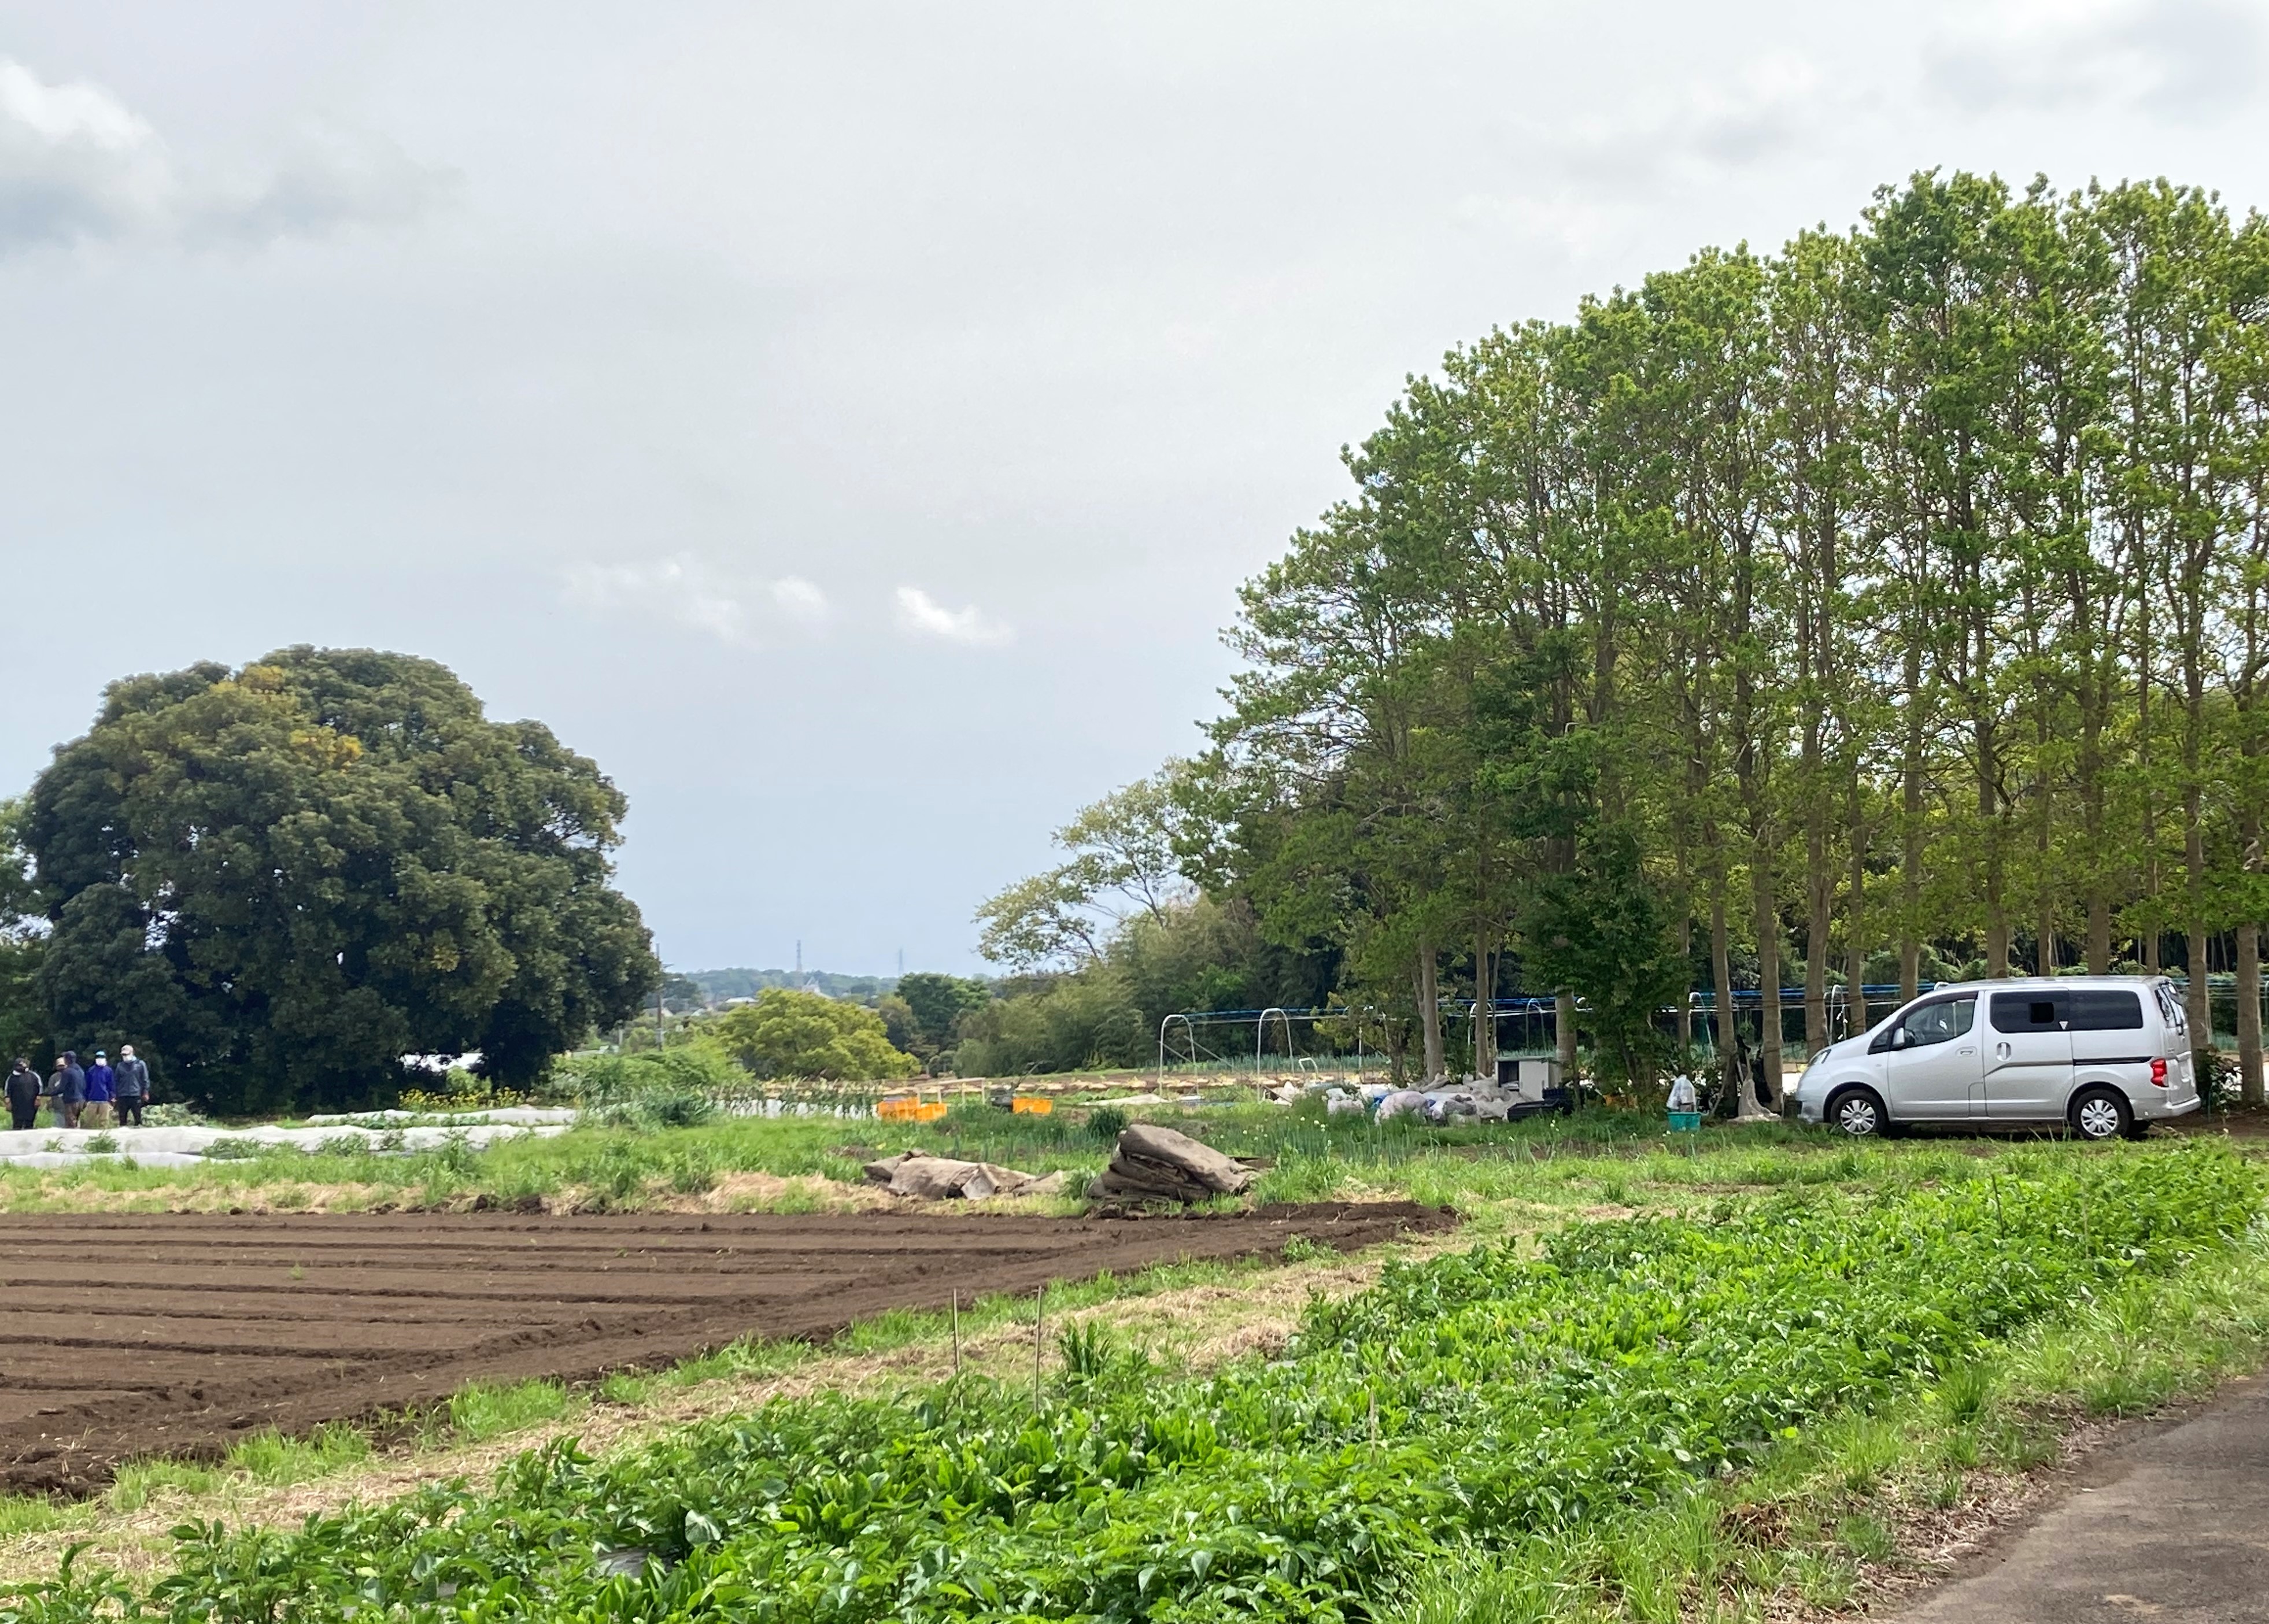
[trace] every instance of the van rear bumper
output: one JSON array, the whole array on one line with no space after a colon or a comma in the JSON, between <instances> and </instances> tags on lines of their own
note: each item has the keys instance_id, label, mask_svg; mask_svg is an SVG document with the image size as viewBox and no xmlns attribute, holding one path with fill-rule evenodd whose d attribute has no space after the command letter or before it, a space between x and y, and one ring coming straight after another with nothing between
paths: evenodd
<instances>
[{"instance_id":1,"label":"van rear bumper","mask_svg":"<svg viewBox=\"0 0 2269 1624\"><path fill-rule=\"evenodd\" d=\"M2194 1089L2177 1097L2167 1090L2147 1088L2130 1092L2130 1100L2137 1120L2167 1120L2193 1113L2200 1108L2201 1099Z\"/></svg>"}]
</instances>

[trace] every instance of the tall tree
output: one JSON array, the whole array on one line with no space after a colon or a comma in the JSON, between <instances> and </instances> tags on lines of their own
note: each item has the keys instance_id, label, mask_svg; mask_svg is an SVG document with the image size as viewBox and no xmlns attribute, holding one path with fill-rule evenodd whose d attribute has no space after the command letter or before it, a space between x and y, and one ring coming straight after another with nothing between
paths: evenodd
<instances>
[{"instance_id":1,"label":"tall tree","mask_svg":"<svg viewBox=\"0 0 2269 1624\"><path fill-rule=\"evenodd\" d=\"M212 664L113 683L92 731L63 749L33 786L22 831L52 930L39 980L56 1034L67 1042L134 1041L187 1096L223 1111L330 1105L384 1098L397 1084L404 1055L480 1052L482 1069L506 1082L526 1083L588 1031L627 1019L660 974L638 911L609 883L624 799L590 761L565 749L541 723L487 721L473 693L441 666L410 656L299 646L235 670Z\"/></svg>"}]
</instances>

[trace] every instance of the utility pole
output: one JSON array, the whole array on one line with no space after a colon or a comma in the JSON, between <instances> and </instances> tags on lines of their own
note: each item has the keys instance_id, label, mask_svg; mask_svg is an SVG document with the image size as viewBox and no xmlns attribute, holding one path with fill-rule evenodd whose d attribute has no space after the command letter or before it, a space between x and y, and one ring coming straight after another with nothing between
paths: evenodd
<instances>
[{"instance_id":1,"label":"utility pole","mask_svg":"<svg viewBox=\"0 0 2269 1624\"><path fill-rule=\"evenodd\" d=\"M666 1036L664 1027L664 988L658 984L656 993L656 1031L658 1050L666 1046Z\"/></svg>"}]
</instances>

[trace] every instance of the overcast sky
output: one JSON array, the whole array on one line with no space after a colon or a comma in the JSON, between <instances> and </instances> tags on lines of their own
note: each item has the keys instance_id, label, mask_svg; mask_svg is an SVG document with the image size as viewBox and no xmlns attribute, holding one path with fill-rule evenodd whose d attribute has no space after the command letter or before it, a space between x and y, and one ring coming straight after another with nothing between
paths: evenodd
<instances>
[{"instance_id":1,"label":"overcast sky","mask_svg":"<svg viewBox=\"0 0 2269 1624\"><path fill-rule=\"evenodd\" d=\"M2217 188L2239 210L2269 203L2269 3L1939 4L151 4L0 0L0 786L16 794L122 675L307 642L410 650L454 667L501 717L537 716L615 777L632 801L620 874L676 967L805 963L848 971L977 967L970 914L983 896L1050 860L1047 833L1083 803L1194 745L1231 664L1218 640L1238 584L1342 491L1337 454L1448 346L1737 240L1770 247L1808 224L1849 225L1877 185L1938 165L2075 183L2160 174Z\"/></svg>"}]
</instances>

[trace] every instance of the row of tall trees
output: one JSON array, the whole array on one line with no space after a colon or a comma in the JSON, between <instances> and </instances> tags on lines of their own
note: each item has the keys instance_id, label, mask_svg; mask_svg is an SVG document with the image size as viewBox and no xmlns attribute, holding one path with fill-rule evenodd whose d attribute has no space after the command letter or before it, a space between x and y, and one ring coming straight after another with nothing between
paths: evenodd
<instances>
[{"instance_id":1,"label":"row of tall trees","mask_svg":"<svg viewBox=\"0 0 2269 1624\"><path fill-rule=\"evenodd\" d=\"M1580 993L1601 1063L1637 1075L1655 1064L1657 1012L1755 955L1767 1093L1779 1080L1783 984L1801 985L1806 1039L1826 1040L1836 986L1866 1019L1866 982L1894 979L1911 997L1936 944L1962 943L1984 972L2188 969L2191 1030L2206 1042L2208 939L2231 943L2244 1094L2260 1099L2259 924L2269 913L2260 855L2269 652L2269 225L2165 181L2070 192L1933 172L1880 193L1856 230L1805 232L1775 256L1713 249L1552 322L1497 330L1410 384L1378 430L1345 458L1357 488L1245 588L1233 643L1245 659L1207 760L1182 777L1181 857L1208 890L1245 899L1275 941L1337 952L1348 985L1413 1012L1429 1074L1444 1072L1440 978L1453 965L1469 987ZM1735 1053L1729 1000L1718 998L1719 1052Z\"/></svg>"}]
</instances>

